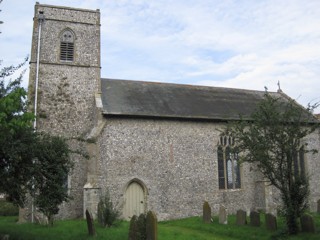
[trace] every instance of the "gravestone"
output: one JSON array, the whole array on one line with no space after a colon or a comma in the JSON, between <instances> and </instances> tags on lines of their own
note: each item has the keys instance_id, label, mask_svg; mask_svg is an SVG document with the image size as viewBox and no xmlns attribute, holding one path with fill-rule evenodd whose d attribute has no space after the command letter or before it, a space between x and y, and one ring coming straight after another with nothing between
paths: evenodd
<instances>
[{"instance_id":1,"label":"gravestone","mask_svg":"<svg viewBox=\"0 0 320 240\"><path fill-rule=\"evenodd\" d=\"M9 240L10 238L11 237L7 234L5 235L1 235L0 233L0 240Z\"/></svg>"},{"instance_id":2,"label":"gravestone","mask_svg":"<svg viewBox=\"0 0 320 240\"><path fill-rule=\"evenodd\" d=\"M320 198L317 202L317 213L319 213L320 215Z\"/></svg>"},{"instance_id":3,"label":"gravestone","mask_svg":"<svg viewBox=\"0 0 320 240\"><path fill-rule=\"evenodd\" d=\"M146 214L142 213L141 213L137 219L137 239L146 239Z\"/></svg>"},{"instance_id":4,"label":"gravestone","mask_svg":"<svg viewBox=\"0 0 320 240\"><path fill-rule=\"evenodd\" d=\"M129 234L128 239L131 240L136 240L137 238L138 232L137 219L138 219L136 215L133 215L130 221L129 232Z\"/></svg>"},{"instance_id":5,"label":"gravestone","mask_svg":"<svg viewBox=\"0 0 320 240\"><path fill-rule=\"evenodd\" d=\"M228 218L227 209L223 206L221 204L219 211L219 223L222 224L226 224L228 223L228 219L226 218Z\"/></svg>"},{"instance_id":6,"label":"gravestone","mask_svg":"<svg viewBox=\"0 0 320 240\"><path fill-rule=\"evenodd\" d=\"M246 215L246 211L240 210L238 210L236 214L236 224L239 225L243 225L247 224Z\"/></svg>"},{"instance_id":7,"label":"gravestone","mask_svg":"<svg viewBox=\"0 0 320 240\"><path fill-rule=\"evenodd\" d=\"M277 229L277 221L275 216L269 213L265 215L266 228L271 231L276 231Z\"/></svg>"},{"instance_id":8,"label":"gravestone","mask_svg":"<svg viewBox=\"0 0 320 240\"><path fill-rule=\"evenodd\" d=\"M157 240L157 218L155 213L151 211L150 210L147 214L146 219L146 239L149 240Z\"/></svg>"},{"instance_id":9,"label":"gravestone","mask_svg":"<svg viewBox=\"0 0 320 240\"><path fill-rule=\"evenodd\" d=\"M305 215L301 216L300 220L301 224L301 231L304 232L315 233L315 226L314 222L313 217L307 214L303 214Z\"/></svg>"},{"instance_id":10,"label":"gravestone","mask_svg":"<svg viewBox=\"0 0 320 240\"><path fill-rule=\"evenodd\" d=\"M259 227L260 225L260 213L255 211L252 211L250 214L250 225L252 226Z\"/></svg>"},{"instance_id":11,"label":"gravestone","mask_svg":"<svg viewBox=\"0 0 320 240\"><path fill-rule=\"evenodd\" d=\"M87 210L86 211L86 218L88 230L89 235L91 236L95 236L95 230L93 220L91 213Z\"/></svg>"},{"instance_id":12,"label":"gravestone","mask_svg":"<svg viewBox=\"0 0 320 240\"><path fill-rule=\"evenodd\" d=\"M204 223L211 223L211 208L208 202L206 200L203 205L203 219Z\"/></svg>"}]
</instances>

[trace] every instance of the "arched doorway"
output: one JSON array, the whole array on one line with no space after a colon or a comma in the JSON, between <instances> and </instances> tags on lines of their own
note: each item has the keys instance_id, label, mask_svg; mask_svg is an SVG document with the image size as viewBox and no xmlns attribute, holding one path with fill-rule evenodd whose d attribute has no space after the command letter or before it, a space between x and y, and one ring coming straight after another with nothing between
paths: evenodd
<instances>
[{"instance_id":1,"label":"arched doorway","mask_svg":"<svg viewBox=\"0 0 320 240\"><path fill-rule=\"evenodd\" d=\"M130 220L133 215L137 215L138 217L141 213L145 213L146 207L146 196L144 188L140 183L134 180L129 183L126 189L125 194L125 201L124 210L123 214L125 219Z\"/></svg>"}]
</instances>

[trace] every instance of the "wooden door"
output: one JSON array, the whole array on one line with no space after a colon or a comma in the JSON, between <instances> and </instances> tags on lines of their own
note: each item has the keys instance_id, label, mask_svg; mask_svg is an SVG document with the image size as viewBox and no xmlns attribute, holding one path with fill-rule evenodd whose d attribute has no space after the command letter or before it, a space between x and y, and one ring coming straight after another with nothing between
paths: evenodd
<instances>
[{"instance_id":1,"label":"wooden door","mask_svg":"<svg viewBox=\"0 0 320 240\"><path fill-rule=\"evenodd\" d=\"M142 187L139 183L135 182L131 182L133 183L130 183L126 190L125 195L124 217L124 218L130 220L133 215L137 215L138 217L141 213L145 213L145 196L144 191Z\"/></svg>"}]
</instances>

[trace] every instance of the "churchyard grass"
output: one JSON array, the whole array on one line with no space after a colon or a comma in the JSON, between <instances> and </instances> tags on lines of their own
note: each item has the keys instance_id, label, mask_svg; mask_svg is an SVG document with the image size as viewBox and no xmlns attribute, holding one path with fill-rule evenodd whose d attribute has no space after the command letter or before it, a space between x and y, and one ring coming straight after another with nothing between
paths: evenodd
<instances>
[{"instance_id":1,"label":"churchyard grass","mask_svg":"<svg viewBox=\"0 0 320 240\"><path fill-rule=\"evenodd\" d=\"M309 234L301 233L297 236L286 238L281 234L285 226L284 221L278 221L278 226L280 230L276 232L271 232L267 230L264 224L264 215L261 215L261 227L253 227L249 225L243 226L237 226L235 216L229 216L227 225L218 224L218 217L215 216L213 224L204 224L201 217L193 217L179 220L159 222L158 227L158 240L204 240L237 239L242 240L259 239L288 239L293 240L304 239L309 239L313 240L320 239L320 215L314 215L317 229L317 234ZM128 239L129 222L119 222L118 226L106 229L99 226L96 221L95 225L97 236L93 238L88 236L87 226L85 220L72 220L56 221L53 227L42 226L28 223L26 224L16 224L17 217L0 217L0 234L10 234L10 240L15 239L28 240L47 239L45 240L56 239L102 239L123 240Z\"/></svg>"}]
</instances>

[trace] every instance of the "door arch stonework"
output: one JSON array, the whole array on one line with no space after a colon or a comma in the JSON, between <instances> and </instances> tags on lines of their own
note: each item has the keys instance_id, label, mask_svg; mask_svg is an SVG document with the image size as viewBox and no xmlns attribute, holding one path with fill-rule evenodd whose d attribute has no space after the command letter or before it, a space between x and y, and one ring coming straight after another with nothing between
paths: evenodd
<instances>
[{"instance_id":1,"label":"door arch stonework","mask_svg":"<svg viewBox=\"0 0 320 240\"><path fill-rule=\"evenodd\" d=\"M140 181L135 179L135 180L130 181L126 188L124 196L124 204L123 215L125 219L130 220L133 215L137 215L138 216L142 213L146 213L146 206L147 194L145 185Z\"/></svg>"}]
</instances>

